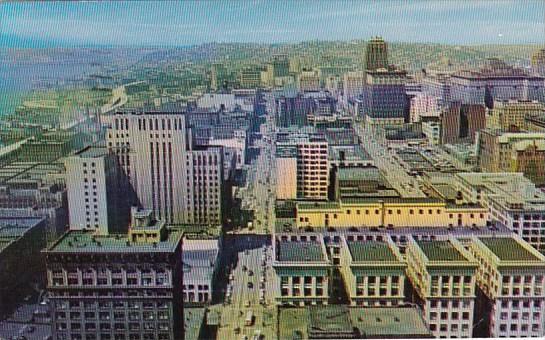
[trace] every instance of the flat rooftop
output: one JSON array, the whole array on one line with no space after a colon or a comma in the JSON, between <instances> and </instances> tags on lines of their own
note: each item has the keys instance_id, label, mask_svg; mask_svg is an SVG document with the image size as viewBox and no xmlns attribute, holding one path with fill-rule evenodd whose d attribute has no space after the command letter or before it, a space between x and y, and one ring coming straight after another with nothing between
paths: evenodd
<instances>
[{"instance_id":1,"label":"flat rooftop","mask_svg":"<svg viewBox=\"0 0 545 340\"><path fill-rule=\"evenodd\" d=\"M431 333L425 323L419 310L413 307L380 307L358 308L339 305L331 305L300 308L279 308L279 317L278 338L283 339L292 339L296 333L303 339L309 339L309 332L322 335L337 335L336 339L341 335L351 335L360 338L381 338L385 339L406 338L432 338ZM336 337L326 337L331 339Z\"/></svg>"},{"instance_id":2,"label":"flat rooftop","mask_svg":"<svg viewBox=\"0 0 545 340\"><path fill-rule=\"evenodd\" d=\"M382 176L378 168L370 167L368 168L339 168L337 173L338 179L343 181L350 180L359 180L378 181L382 181Z\"/></svg>"},{"instance_id":3,"label":"flat rooftop","mask_svg":"<svg viewBox=\"0 0 545 340\"><path fill-rule=\"evenodd\" d=\"M77 152L76 153L77 156L84 158L99 158L109 154L108 149L104 147L89 146Z\"/></svg>"},{"instance_id":4,"label":"flat rooftop","mask_svg":"<svg viewBox=\"0 0 545 340\"><path fill-rule=\"evenodd\" d=\"M28 218L0 218L0 252L7 248L12 242L14 242L20 238L27 232L44 220L41 218L34 218L30 217Z\"/></svg>"},{"instance_id":5,"label":"flat rooftop","mask_svg":"<svg viewBox=\"0 0 545 340\"><path fill-rule=\"evenodd\" d=\"M66 233L55 243L48 249L48 253L132 253L155 252L174 252L182 237L182 231L174 229L169 229L167 239L163 241L155 243L138 243L130 242L127 234L95 235L90 231L70 231Z\"/></svg>"},{"instance_id":6,"label":"flat rooftop","mask_svg":"<svg viewBox=\"0 0 545 340\"><path fill-rule=\"evenodd\" d=\"M530 261L542 261L533 254L520 243L514 239L510 237L499 237L497 238L491 237L489 238L480 238L480 241L487 247L502 261L519 261L523 262Z\"/></svg>"},{"instance_id":7,"label":"flat rooftop","mask_svg":"<svg viewBox=\"0 0 545 340\"><path fill-rule=\"evenodd\" d=\"M278 253L277 258L279 261L294 262L299 262L314 261L312 262L324 261L326 260L324 255L322 249L321 243L314 241L279 241L277 245L277 251Z\"/></svg>"},{"instance_id":8,"label":"flat rooftop","mask_svg":"<svg viewBox=\"0 0 545 340\"><path fill-rule=\"evenodd\" d=\"M464 261L468 261L450 241L444 241L434 240L432 241L416 241L418 245L423 252L430 261L450 261L455 262Z\"/></svg>"},{"instance_id":9,"label":"flat rooftop","mask_svg":"<svg viewBox=\"0 0 545 340\"><path fill-rule=\"evenodd\" d=\"M383 242L373 241L349 241L348 246L354 262L379 262L396 261L398 260L394 253L387 243Z\"/></svg>"}]
</instances>

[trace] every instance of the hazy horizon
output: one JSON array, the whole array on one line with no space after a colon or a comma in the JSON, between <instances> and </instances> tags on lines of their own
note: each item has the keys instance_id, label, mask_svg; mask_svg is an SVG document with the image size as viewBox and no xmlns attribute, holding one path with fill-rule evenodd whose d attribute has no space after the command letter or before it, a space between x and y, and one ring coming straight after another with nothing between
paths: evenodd
<instances>
[{"instance_id":1,"label":"hazy horizon","mask_svg":"<svg viewBox=\"0 0 545 340\"><path fill-rule=\"evenodd\" d=\"M450 45L476 45L543 44L545 40L545 2L532 0L446 1L296 1L238 1L234 2L204 1L162 2L137 1L97 2L5 2L0 4L0 47L28 48L83 47L184 47L213 43L291 44L312 41L343 41L366 40L375 35L380 35L390 42L409 43L428 43Z\"/></svg>"}]
</instances>

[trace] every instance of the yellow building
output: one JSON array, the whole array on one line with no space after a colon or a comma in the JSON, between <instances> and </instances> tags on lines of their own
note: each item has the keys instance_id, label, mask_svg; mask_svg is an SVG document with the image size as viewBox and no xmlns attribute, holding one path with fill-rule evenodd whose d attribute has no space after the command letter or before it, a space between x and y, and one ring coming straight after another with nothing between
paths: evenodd
<instances>
[{"instance_id":1,"label":"yellow building","mask_svg":"<svg viewBox=\"0 0 545 340\"><path fill-rule=\"evenodd\" d=\"M416 240L410 237L406 255L407 261L407 275L413 286L417 296L417 302L422 306L424 317L428 324L431 331L435 337L448 338L465 338L472 337L473 327L473 315L476 295L475 286L475 275L478 264L468 251L464 248L460 242L452 237L444 240Z\"/></svg>"},{"instance_id":2,"label":"yellow building","mask_svg":"<svg viewBox=\"0 0 545 340\"><path fill-rule=\"evenodd\" d=\"M502 131L513 131L528 130L528 125L526 119L528 117L532 117L542 113L545 109L542 103L535 101L510 100L508 101L496 100L494 103L494 108L490 111L490 115L487 118L486 128L498 129Z\"/></svg>"},{"instance_id":3,"label":"yellow building","mask_svg":"<svg viewBox=\"0 0 545 340\"><path fill-rule=\"evenodd\" d=\"M340 247L341 257L340 271L342 275L351 305L368 306L395 306L403 303L404 295L405 271L406 265L398 249L387 235L373 235L373 240L363 239L362 235L347 235L343 240L344 246Z\"/></svg>"},{"instance_id":4,"label":"yellow building","mask_svg":"<svg viewBox=\"0 0 545 340\"><path fill-rule=\"evenodd\" d=\"M296 226L300 228L319 227L345 228L358 227L385 227L389 228L404 227L417 227L486 226L488 215L488 209L476 204L451 204L439 199L429 198L370 198L368 199L346 199L339 202L298 202L296 206Z\"/></svg>"},{"instance_id":5,"label":"yellow building","mask_svg":"<svg viewBox=\"0 0 545 340\"><path fill-rule=\"evenodd\" d=\"M477 309L487 335L491 337L543 337L545 333L545 257L523 240L516 236L502 237L473 237L468 249L480 264L477 273L477 284L484 295L486 300Z\"/></svg>"}]
</instances>

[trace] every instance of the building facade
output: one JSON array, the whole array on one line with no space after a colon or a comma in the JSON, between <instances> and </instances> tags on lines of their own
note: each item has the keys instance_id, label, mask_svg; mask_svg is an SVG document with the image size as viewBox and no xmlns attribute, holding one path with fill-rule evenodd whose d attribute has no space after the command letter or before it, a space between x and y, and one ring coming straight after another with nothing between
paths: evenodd
<instances>
[{"instance_id":1,"label":"building facade","mask_svg":"<svg viewBox=\"0 0 545 340\"><path fill-rule=\"evenodd\" d=\"M306 235L297 235L277 234L273 244L274 258L273 267L276 274L275 282L277 303L283 305L296 305L300 306L321 304L322 305L328 305L330 287L331 265L328 257L323 239L318 234Z\"/></svg>"},{"instance_id":2,"label":"building facade","mask_svg":"<svg viewBox=\"0 0 545 340\"><path fill-rule=\"evenodd\" d=\"M47 265L47 287L51 303L53 338L58 339L175 339L183 338L182 275L182 232L174 230L163 229L150 241L134 241L133 235L96 235L88 231L70 231L61 237L58 241L43 252ZM155 226L158 221L149 221L151 227Z\"/></svg>"},{"instance_id":3,"label":"building facade","mask_svg":"<svg viewBox=\"0 0 545 340\"><path fill-rule=\"evenodd\" d=\"M127 225L128 209L128 201L125 195L127 188L122 186L121 169L118 164L116 156L105 147L88 147L65 159L66 179L70 226L71 230L92 230L100 234L105 234L116 229L125 230Z\"/></svg>"},{"instance_id":4,"label":"building facade","mask_svg":"<svg viewBox=\"0 0 545 340\"><path fill-rule=\"evenodd\" d=\"M458 338L472 338L475 300L476 295L475 288L476 280L475 276L478 264L468 251L454 238L442 240L416 240L412 237L407 248L407 275L415 291L417 303L421 305L425 319L431 331L435 337Z\"/></svg>"},{"instance_id":5,"label":"building facade","mask_svg":"<svg viewBox=\"0 0 545 340\"><path fill-rule=\"evenodd\" d=\"M519 238L509 236L505 237L474 237L469 247L471 253L480 264L476 275L478 287L482 293L482 301L477 309L478 313L476 319L484 321L481 328L485 331L481 335L492 337L514 337L518 338L541 337L545 336L545 279L545 257Z\"/></svg>"}]
</instances>

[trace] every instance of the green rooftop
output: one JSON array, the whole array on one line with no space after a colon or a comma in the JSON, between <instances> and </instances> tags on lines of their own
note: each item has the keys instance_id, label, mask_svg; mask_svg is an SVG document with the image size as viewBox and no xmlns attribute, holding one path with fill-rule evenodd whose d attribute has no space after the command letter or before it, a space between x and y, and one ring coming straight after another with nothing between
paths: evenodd
<instances>
[{"instance_id":1,"label":"green rooftop","mask_svg":"<svg viewBox=\"0 0 545 340\"><path fill-rule=\"evenodd\" d=\"M350 180L354 181L356 180L381 181L382 179L380 172L377 168L339 168L337 175L339 180L344 181Z\"/></svg>"},{"instance_id":2,"label":"green rooftop","mask_svg":"<svg viewBox=\"0 0 545 340\"><path fill-rule=\"evenodd\" d=\"M398 260L392 250L387 243L383 242L371 241L355 241L347 243L354 262L379 262L396 261Z\"/></svg>"},{"instance_id":3,"label":"green rooftop","mask_svg":"<svg viewBox=\"0 0 545 340\"><path fill-rule=\"evenodd\" d=\"M132 253L155 252L174 252L181 240L183 234L181 230L169 229L167 237L164 241L153 243L139 243L129 242L127 234L96 235L90 231L71 231L65 234L54 244L47 251L51 253Z\"/></svg>"},{"instance_id":4,"label":"green rooftop","mask_svg":"<svg viewBox=\"0 0 545 340\"><path fill-rule=\"evenodd\" d=\"M431 334L424 322L421 314L417 308L381 307L375 307L371 308L352 308L351 313L353 325L360 330L361 338L432 338Z\"/></svg>"},{"instance_id":5,"label":"green rooftop","mask_svg":"<svg viewBox=\"0 0 545 340\"><path fill-rule=\"evenodd\" d=\"M430 261L468 261L454 246L450 241L435 241L417 241L418 245L423 252Z\"/></svg>"},{"instance_id":6,"label":"green rooftop","mask_svg":"<svg viewBox=\"0 0 545 340\"><path fill-rule=\"evenodd\" d=\"M297 209L300 210L313 210L332 209L339 209L340 207L339 203L335 202L298 202L297 205Z\"/></svg>"},{"instance_id":7,"label":"green rooftop","mask_svg":"<svg viewBox=\"0 0 545 340\"><path fill-rule=\"evenodd\" d=\"M480 238L480 241L484 244L502 261L540 261L540 259L533 254L527 249L514 239L509 237L503 237L501 238Z\"/></svg>"},{"instance_id":8,"label":"green rooftop","mask_svg":"<svg viewBox=\"0 0 545 340\"><path fill-rule=\"evenodd\" d=\"M320 261L326 261L322 250L321 244L319 242L311 241L302 241L292 242L282 241L277 244L278 256L278 261L288 261L290 262L294 261L298 262L311 261L315 262Z\"/></svg>"},{"instance_id":9,"label":"green rooftop","mask_svg":"<svg viewBox=\"0 0 545 340\"><path fill-rule=\"evenodd\" d=\"M310 339L309 335L320 336L327 338L340 338L344 336L351 338L377 338L390 339L413 338L432 338L431 334L426 326L421 314L417 308L393 307L371 307L367 308L351 307L344 305L330 305L328 306L315 306L303 308L279 308L279 317L278 338L283 339Z\"/></svg>"}]
</instances>

